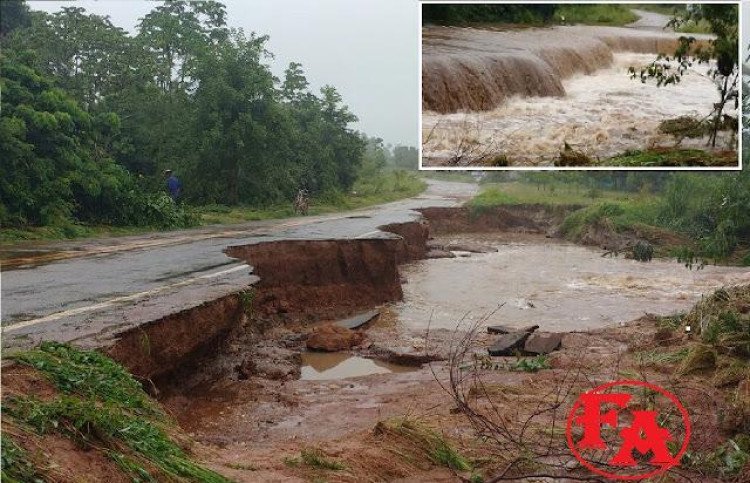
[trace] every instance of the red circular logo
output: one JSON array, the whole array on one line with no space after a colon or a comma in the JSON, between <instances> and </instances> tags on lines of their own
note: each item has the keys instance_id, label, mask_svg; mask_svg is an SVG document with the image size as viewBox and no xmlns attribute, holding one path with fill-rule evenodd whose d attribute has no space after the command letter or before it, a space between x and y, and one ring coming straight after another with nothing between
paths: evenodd
<instances>
[{"instance_id":1,"label":"red circular logo","mask_svg":"<svg viewBox=\"0 0 750 483\"><path fill-rule=\"evenodd\" d=\"M636 380L622 380L601 385L580 395L568 415L566 433L568 446L575 457L581 464L593 472L610 479L627 480L639 480L659 475L678 465L688 446L691 432L691 426L688 412L675 395L656 385Z\"/></svg>"}]
</instances>

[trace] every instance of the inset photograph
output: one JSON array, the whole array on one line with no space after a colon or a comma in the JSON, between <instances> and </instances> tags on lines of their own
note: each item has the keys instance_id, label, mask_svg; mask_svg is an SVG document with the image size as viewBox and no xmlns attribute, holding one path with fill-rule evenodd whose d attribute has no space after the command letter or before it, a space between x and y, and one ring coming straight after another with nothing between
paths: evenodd
<instances>
[{"instance_id":1,"label":"inset photograph","mask_svg":"<svg viewBox=\"0 0 750 483\"><path fill-rule=\"evenodd\" d=\"M581 169L622 168L661 168L740 169L739 103L740 99L739 2L691 4L467 4L423 3L421 42L421 169L570 168Z\"/></svg>"}]
</instances>

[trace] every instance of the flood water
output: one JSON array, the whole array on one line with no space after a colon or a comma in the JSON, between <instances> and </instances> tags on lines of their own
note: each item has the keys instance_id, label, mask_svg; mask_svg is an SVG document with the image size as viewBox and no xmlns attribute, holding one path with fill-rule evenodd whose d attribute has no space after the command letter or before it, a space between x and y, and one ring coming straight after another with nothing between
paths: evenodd
<instances>
[{"instance_id":1,"label":"flood water","mask_svg":"<svg viewBox=\"0 0 750 483\"><path fill-rule=\"evenodd\" d=\"M414 371L414 367L402 366L381 361L354 356L345 352L324 353L320 352L302 352L301 380L330 380L364 376L374 374L396 373Z\"/></svg>"},{"instance_id":2,"label":"flood water","mask_svg":"<svg viewBox=\"0 0 750 483\"><path fill-rule=\"evenodd\" d=\"M539 325L543 330L562 331L584 330L612 326L638 318L647 312L664 315L686 311L705 294L722 286L750 282L750 270L745 267L729 267L707 266L701 270L689 270L678 262L657 260L647 263L621 258L601 257L602 251L576 245L552 242L541 237L522 242L505 242L502 235L461 235L445 240L466 243L491 244L499 249L497 253L475 254L468 258L436 259L423 260L401 267L401 274L409 282L403 285L404 301L391 307L403 329L422 331L428 327L454 329L461 318L468 314L465 325L496 309L495 313L486 321L486 325L505 324L518 327L533 324Z\"/></svg>"},{"instance_id":3,"label":"flood water","mask_svg":"<svg viewBox=\"0 0 750 483\"><path fill-rule=\"evenodd\" d=\"M632 150L675 146L676 138L657 132L660 121L681 116L705 117L718 99L716 84L706 75L710 66L694 64L678 85L658 88L655 82L642 83L629 77L628 70L631 66L639 69L653 61L657 52L673 52L675 34L644 32L621 28L581 27L562 27L554 29L534 29L515 32L436 28L424 31L423 56L423 161L425 165L445 165L458 155L464 156L456 165L468 165L482 157L505 155L511 165L552 165L566 144L594 159L608 158ZM734 136L725 132L716 147L722 149L736 149ZM683 139L680 147L705 149L705 139ZM731 108L726 114L737 115Z\"/></svg>"}]
</instances>

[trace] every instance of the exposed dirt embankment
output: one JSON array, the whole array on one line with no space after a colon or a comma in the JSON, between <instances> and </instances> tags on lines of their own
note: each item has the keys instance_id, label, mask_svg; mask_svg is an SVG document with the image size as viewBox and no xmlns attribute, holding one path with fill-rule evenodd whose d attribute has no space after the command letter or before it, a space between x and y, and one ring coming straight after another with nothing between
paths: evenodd
<instances>
[{"instance_id":1,"label":"exposed dirt embankment","mask_svg":"<svg viewBox=\"0 0 750 483\"><path fill-rule=\"evenodd\" d=\"M254 310L264 316L278 315L287 319L321 319L337 317L382 303L401 299L402 294L397 266L399 249L403 250L402 240L396 238L381 239L327 240L293 240L229 247L226 251L228 255L246 261L254 267L254 273L261 278L255 288Z\"/></svg>"},{"instance_id":2,"label":"exposed dirt embankment","mask_svg":"<svg viewBox=\"0 0 750 483\"><path fill-rule=\"evenodd\" d=\"M421 259L425 257L427 249L427 241L430 235L430 225L426 220L422 219L416 222L400 223L385 225L378 228L383 231L393 233L402 237L397 250L397 263L403 263L408 261Z\"/></svg>"},{"instance_id":3,"label":"exposed dirt embankment","mask_svg":"<svg viewBox=\"0 0 750 483\"><path fill-rule=\"evenodd\" d=\"M436 234L467 232L516 231L534 233L547 233L553 230L561 224L567 214L581 207L578 206L553 206L534 204L526 205L509 205L476 213L469 207L452 208L442 207L433 207L420 210L429 222L432 232Z\"/></svg>"},{"instance_id":4,"label":"exposed dirt embankment","mask_svg":"<svg viewBox=\"0 0 750 483\"><path fill-rule=\"evenodd\" d=\"M228 343L241 341L240 346L252 345L263 337L254 332L263 332L274 325L276 321L307 322L334 318L403 298L397 264L424 257L429 231L427 221L419 221L387 225L380 228L401 237L345 240L289 240L230 247L226 251L229 256L245 260L252 265L260 281L245 293L239 293L172 314L122 334L106 353L126 367L133 375L142 380L153 380L159 387L166 378L185 379L190 374L211 366L222 370L236 358L226 357ZM253 319L252 330L243 327L247 312ZM249 357L245 350L237 350L240 359Z\"/></svg>"},{"instance_id":5,"label":"exposed dirt embankment","mask_svg":"<svg viewBox=\"0 0 750 483\"><path fill-rule=\"evenodd\" d=\"M239 295L232 295L179 312L138 327L122 334L115 344L104 352L122 364L137 378L154 380L171 373L201 356L210 352L223 342L232 329L239 326L244 314Z\"/></svg>"}]
</instances>

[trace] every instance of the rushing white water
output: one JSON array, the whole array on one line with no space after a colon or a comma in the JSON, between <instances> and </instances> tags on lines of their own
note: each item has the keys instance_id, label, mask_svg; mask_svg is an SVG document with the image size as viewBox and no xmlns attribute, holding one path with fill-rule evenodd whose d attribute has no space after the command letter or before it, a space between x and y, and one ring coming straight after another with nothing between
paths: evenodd
<instances>
[{"instance_id":1,"label":"rushing white water","mask_svg":"<svg viewBox=\"0 0 750 483\"><path fill-rule=\"evenodd\" d=\"M653 61L659 52L667 53L675 50L677 34L602 27L560 27L551 29L527 29L519 31L497 31L472 29L429 28L424 30L423 51L423 162L425 166L445 165L460 157L459 165L475 164L479 159L503 155L514 165L552 165L566 144L593 159L611 157L629 150L676 146L676 138L658 132L658 125L663 120L686 115L701 118L709 114L718 100L716 83L707 75L709 65L694 65L676 86L657 87L655 82L642 83L628 76L629 67L639 69ZM734 150L736 141L731 133L723 132L716 149ZM682 139L679 146L705 149L705 139Z\"/></svg>"},{"instance_id":2,"label":"rushing white water","mask_svg":"<svg viewBox=\"0 0 750 483\"><path fill-rule=\"evenodd\" d=\"M676 146L676 138L658 131L660 121L685 115L702 117L711 111L717 96L715 83L706 76L708 66L697 66L685 76L679 86L658 87L653 83L644 84L628 77L628 67L645 65L654 58L653 54L617 53L611 66L590 75L579 74L564 81L565 97L513 97L494 110L444 114L429 112L423 114L423 136L430 139L424 147L425 164L442 164L455 155L459 145L468 138L481 147L476 151L505 155L513 165L551 165L566 144L592 158L606 158L631 150L662 146ZM705 148L706 138L692 139L681 140L680 147ZM717 147L731 150L735 146L732 136L723 131Z\"/></svg>"}]
</instances>

